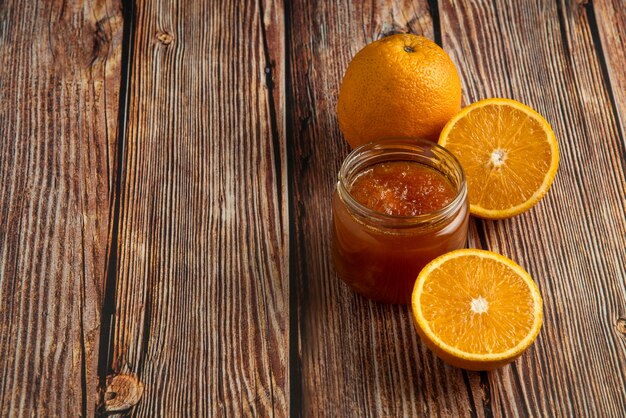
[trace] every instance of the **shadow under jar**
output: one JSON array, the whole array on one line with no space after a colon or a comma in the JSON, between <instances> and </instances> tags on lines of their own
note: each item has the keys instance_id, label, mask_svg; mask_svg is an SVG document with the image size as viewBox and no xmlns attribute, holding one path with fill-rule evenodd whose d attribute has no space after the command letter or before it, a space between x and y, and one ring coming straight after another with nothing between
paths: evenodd
<instances>
[{"instance_id":1,"label":"shadow under jar","mask_svg":"<svg viewBox=\"0 0 626 418\"><path fill-rule=\"evenodd\" d=\"M333 221L333 253L335 268L339 277L355 291L370 299L382 302L409 304L414 283L421 269L436 257L453 250L465 247L467 238L469 210L465 177L461 166L457 159L445 149L430 141L419 139L387 139L366 144L352 151L342 164L337 185L332 199ZM455 193L449 202L437 210L410 216L392 215L374 210L359 202L350 191L358 178L373 167L395 162L416 163L440 174L452 187Z\"/></svg>"}]
</instances>

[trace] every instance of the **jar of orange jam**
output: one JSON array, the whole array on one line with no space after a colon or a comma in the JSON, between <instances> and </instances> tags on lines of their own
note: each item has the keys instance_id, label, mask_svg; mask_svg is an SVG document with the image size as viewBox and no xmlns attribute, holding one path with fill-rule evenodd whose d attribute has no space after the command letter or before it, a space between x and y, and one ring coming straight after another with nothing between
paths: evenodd
<instances>
[{"instance_id":1,"label":"jar of orange jam","mask_svg":"<svg viewBox=\"0 0 626 418\"><path fill-rule=\"evenodd\" d=\"M466 181L461 165L455 157L437 144L421 139L388 139L366 144L352 151L342 164L332 202L333 216L333 255L336 272L341 279L357 292L370 299L391 303L409 303L414 283L423 266L438 256L466 245L469 212Z\"/></svg>"}]
</instances>

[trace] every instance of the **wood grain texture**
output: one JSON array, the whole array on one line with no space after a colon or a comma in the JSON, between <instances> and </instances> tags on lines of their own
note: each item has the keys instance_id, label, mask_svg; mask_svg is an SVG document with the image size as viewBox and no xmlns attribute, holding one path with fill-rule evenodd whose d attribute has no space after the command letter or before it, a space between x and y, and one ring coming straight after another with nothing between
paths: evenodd
<instances>
[{"instance_id":1,"label":"wood grain texture","mask_svg":"<svg viewBox=\"0 0 626 418\"><path fill-rule=\"evenodd\" d=\"M9 0L0 3L0 91L2 104L0 113L0 296L0 416L92 416L97 402L97 365L100 319L106 261L110 208L113 193L122 28L123 22L119 0L97 2L53 1L40 2Z\"/></svg>"},{"instance_id":2,"label":"wood grain texture","mask_svg":"<svg viewBox=\"0 0 626 418\"><path fill-rule=\"evenodd\" d=\"M426 2L304 2L296 1L286 10L288 37L288 68L289 104L288 126L291 143L293 206L291 221L295 226L292 237L292 291L297 294L296 328L298 343L292 374L292 414L307 416L350 417L449 416L483 415L483 408L474 407L482 398L480 375L472 375L444 364L422 345L413 328L409 307L373 303L355 294L336 277L332 264L331 247L331 214L330 201L341 162L350 149L337 128L336 105L340 82L351 58L366 44L383 36L397 31L418 33L433 39L433 23Z\"/></svg>"},{"instance_id":3,"label":"wood grain texture","mask_svg":"<svg viewBox=\"0 0 626 418\"><path fill-rule=\"evenodd\" d=\"M626 71L625 67L626 59L626 6L622 0L596 0L591 5L590 9L593 13L593 17L599 33L600 43L594 40L596 48L600 53L600 59L605 62L608 82L612 88L610 96L614 102L614 109L621 128L621 139L623 143L626 136Z\"/></svg>"},{"instance_id":4,"label":"wood grain texture","mask_svg":"<svg viewBox=\"0 0 626 418\"><path fill-rule=\"evenodd\" d=\"M474 243L509 256L527 269L536 280L543 294L545 315L544 327L535 345L517 363L487 375L491 412L496 416L622 416L626 410L626 340L618 328L618 320L626 315L626 206L626 193L624 144L619 132L618 117L612 110L611 99L594 38L588 5L563 1L555 2L515 1L494 3L443 1L440 10L444 46L451 54L461 73L466 104L487 97L511 97L533 106L553 125L560 146L561 161L557 178L546 198L531 211L507 221L476 223L477 238Z\"/></svg>"},{"instance_id":5,"label":"wood grain texture","mask_svg":"<svg viewBox=\"0 0 626 418\"><path fill-rule=\"evenodd\" d=\"M123 20L120 1L4 1L0 4L0 305L0 416L92 416L99 398L96 391L98 352L105 277L110 266L115 313L111 336L112 373L118 373L109 389L121 397L108 402L116 413L136 403L132 416L327 416L332 417L465 416L623 417L626 404L626 80L624 76L626 12L621 0L526 0L312 1L204 2L176 1L134 2L131 41L122 52ZM545 325L536 343L518 362L491 373L468 372L446 366L422 345L413 329L409 308L372 303L351 292L335 275L331 259L330 200L340 164L349 150L336 125L336 103L341 78L352 56L366 44L392 32L416 32L442 43L458 67L463 81L465 104L493 95L515 98L536 108L554 127L561 149L561 166L552 190L534 210L505 222L471 221L469 245L504 253L529 270L544 295ZM124 86L124 142L117 144L119 88ZM120 80L122 54L129 57L129 84Z\"/></svg>"},{"instance_id":6,"label":"wood grain texture","mask_svg":"<svg viewBox=\"0 0 626 418\"><path fill-rule=\"evenodd\" d=\"M286 192L281 185L286 180L283 105L284 83L282 49L284 35L280 5L272 2L242 4L238 2L192 2L182 1L136 2L127 130L123 163L114 334L114 372L134 372L145 385L142 399L132 412L133 416L286 416L288 406L288 237Z\"/></svg>"}]
</instances>

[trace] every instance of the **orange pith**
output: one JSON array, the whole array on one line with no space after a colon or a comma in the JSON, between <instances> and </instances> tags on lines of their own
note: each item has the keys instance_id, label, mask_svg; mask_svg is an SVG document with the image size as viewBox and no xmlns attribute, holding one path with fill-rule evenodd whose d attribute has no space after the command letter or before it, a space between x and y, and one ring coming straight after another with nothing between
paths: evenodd
<instances>
[{"instance_id":1,"label":"orange pith","mask_svg":"<svg viewBox=\"0 0 626 418\"><path fill-rule=\"evenodd\" d=\"M470 249L453 251L438 258L425 267L418 277L412 297L412 305L416 328L423 341L443 359L453 365L473 370L487 370L503 365L517 358L536 338L542 324L542 302L538 289L528 274L521 267L501 255L481 250Z\"/></svg>"},{"instance_id":2,"label":"orange pith","mask_svg":"<svg viewBox=\"0 0 626 418\"><path fill-rule=\"evenodd\" d=\"M529 107L510 99L487 99L475 103L465 108L447 123L440 135L439 144L451 151L460 161L466 173L471 213L481 218L500 219L516 215L530 209L543 197L553 182L558 166L559 156L558 145L551 127L543 117Z\"/></svg>"}]
</instances>

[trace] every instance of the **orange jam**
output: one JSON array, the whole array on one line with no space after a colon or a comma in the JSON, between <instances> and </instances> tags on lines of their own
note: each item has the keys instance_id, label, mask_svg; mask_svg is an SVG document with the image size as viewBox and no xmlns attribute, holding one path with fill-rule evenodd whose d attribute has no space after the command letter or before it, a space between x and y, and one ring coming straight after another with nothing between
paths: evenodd
<instances>
[{"instance_id":1,"label":"orange jam","mask_svg":"<svg viewBox=\"0 0 626 418\"><path fill-rule=\"evenodd\" d=\"M456 190L447 178L434 169L416 162L406 161L393 161L376 164L361 172L351 185L349 192L359 203L371 209L388 215L403 216L414 216L436 211L451 202L456 194Z\"/></svg>"},{"instance_id":2,"label":"orange jam","mask_svg":"<svg viewBox=\"0 0 626 418\"><path fill-rule=\"evenodd\" d=\"M414 140L390 140L372 143L356 149L344 160L333 199L333 256L337 275L354 290L370 299L392 303L409 303L414 281L423 267L439 255L466 246L469 210L464 174L457 160L444 149L430 141Z\"/></svg>"}]
</instances>

